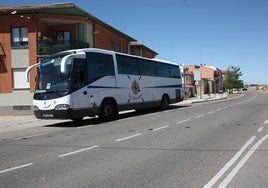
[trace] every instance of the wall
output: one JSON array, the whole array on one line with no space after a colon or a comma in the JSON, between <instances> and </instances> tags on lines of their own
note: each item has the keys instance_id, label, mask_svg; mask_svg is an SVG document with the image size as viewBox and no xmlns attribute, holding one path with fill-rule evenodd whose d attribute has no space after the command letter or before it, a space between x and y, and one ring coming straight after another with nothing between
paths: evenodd
<instances>
[{"instance_id":1,"label":"wall","mask_svg":"<svg viewBox=\"0 0 268 188\"><path fill-rule=\"evenodd\" d=\"M93 26L89 24L83 23L79 23L77 24L76 25L76 31L77 35L75 40L80 41L84 41L88 43L89 43L90 46L88 47L93 47Z\"/></svg>"},{"instance_id":2,"label":"wall","mask_svg":"<svg viewBox=\"0 0 268 188\"><path fill-rule=\"evenodd\" d=\"M12 93L13 80L12 73L12 68L16 68L18 67L23 68L27 68L29 64L34 64L36 61L36 40L35 23L33 19L32 15L24 15L21 19L20 15L12 15L8 16L4 15L1 15L1 26L2 24L0 35L0 40L5 56L2 60L2 62L0 65L0 93ZM13 49L11 47L11 27L28 27L28 47ZM22 55L20 50L25 50L28 52L24 55ZM28 16L31 19L27 19ZM15 50L19 50L16 53ZM25 61L22 63L20 62Z\"/></svg>"},{"instance_id":3,"label":"wall","mask_svg":"<svg viewBox=\"0 0 268 188\"><path fill-rule=\"evenodd\" d=\"M119 44L123 45L123 51L124 53L128 53L129 51L129 41L118 35L97 24L94 24L94 29L93 33L94 37L94 47L108 50L111 50L111 41L112 39L115 43L115 51L119 51Z\"/></svg>"}]
</instances>

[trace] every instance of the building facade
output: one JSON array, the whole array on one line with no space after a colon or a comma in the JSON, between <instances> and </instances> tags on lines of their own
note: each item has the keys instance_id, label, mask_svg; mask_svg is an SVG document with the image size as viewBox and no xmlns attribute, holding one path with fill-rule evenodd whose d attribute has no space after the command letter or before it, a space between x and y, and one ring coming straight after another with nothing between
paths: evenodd
<instances>
[{"instance_id":1,"label":"building facade","mask_svg":"<svg viewBox=\"0 0 268 188\"><path fill-rule=\"evenodd\" d=\"M0 81L0 107L10 107L14 109L30 109L32 102L32 94L34 90L35 82L35 72L33 71L30 76L30 83L26 82L25 72L26 68L33 64L50 55L65 50L80 48L88 48L88 47L105 49L152 58L156 57L157 53L141 44L140 44L133 38L127 35L107 24L85 11L81 9L72 3L64 3L62 4L34 5L28 6L10 6L0 7ZM135 45L131 44L134 40Z\"/></svg>"},{"instance_id":2,"label":"building facade","mask_svg":"<svg viewBox=\"0 0 268 188\"><path fill-rule=\"evenodd\" d=\"M210 95L215 93L219 93L223 91L223 80L224 74L221 70L217 68L212 66L201 65L195 66L197 65L186 65L184 69L184 73L186 81L185 90L187 93L186 92L186 96L190 96L197 95L195 96ZM200 72L200 80L196 80L194 77L194 73L197 71Z\"/></svg>"}]
</instances>

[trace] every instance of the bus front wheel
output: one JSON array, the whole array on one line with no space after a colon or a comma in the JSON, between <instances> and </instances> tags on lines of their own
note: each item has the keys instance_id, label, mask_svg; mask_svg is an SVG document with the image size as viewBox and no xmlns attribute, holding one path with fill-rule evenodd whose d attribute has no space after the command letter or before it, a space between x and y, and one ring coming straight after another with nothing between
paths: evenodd
<instances>
[{"instance_id":1,"label":"bus front wheel","mask_svg":"<svg viewBox=\"0 0 268 188\"><path fill-rule=\"evenodd\" d=\"M100 113L99 116L102 120L107 121L111 120L115 118L118 112L117 113L116 104L111 100L104 100L101 105L100 109Z\"/></svg>"}]
</instances>

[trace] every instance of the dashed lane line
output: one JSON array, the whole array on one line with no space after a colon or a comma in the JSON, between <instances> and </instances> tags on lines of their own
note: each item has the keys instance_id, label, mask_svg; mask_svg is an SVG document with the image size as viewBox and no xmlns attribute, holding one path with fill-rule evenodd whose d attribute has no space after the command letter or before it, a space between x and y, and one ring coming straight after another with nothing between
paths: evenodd
<instances>
[{"instance_id":1,"label":"dashed lane line","mask_svg":"<svg viewBox=\"0 0 268 188\"><path fill-rule=\"evenodd\" d=\"M195 116L195 118L200 118L206 115L204 114L199 115Z\"/></svg>"},{"instance_id":2,"label":"dashed lane line","mask_svg":"<svg viewBox=\"0 0 268 188\"><path fill-rule=\"evenodd\" d=\"M140 133L126 137L115 140L117 142L129 139L135 137L142 135L142 133Z\"/></svg>"},{"instance_id":3,"label":"dashed lane line","mask_svg":"<svg viewBox=\"0 0 268 188\"><path fill-rule=\"evenodd\" d=\"M91 150L100 146L96 145L95 146L87 148L82 149L67 153L59 155L57 156L61 158L62 157L63 157L75 154L89 150Z\"/></svg>"},{"instance_id":4,"label":"dashed lane line","mask_svg":"<svg viewBox=\"0 0 268 188\"><path fill-rule=\"evenodd\" d=\"M166 125L158 128L153 129L153 131L157 131L160 130L171 127L168 125Z\"/></svg>"},{"instance_id":5,"label":"dashed lane line","mask_svg":"<svg viewBox=\"0 0 268 188\"><path fill-rule=\"evenodd\" d=\"M207 113L208 115L211 114L215 113L215 111L211 111Z\"/></svg>"},{"instance_id":6,"label":"dashed lane line","mask_svg":"<svg viewBox=\"0 0 268 188\"><path fill-rule=\"evenodd\" d=\"M261 126L257 131L259 132L263 132L261 131L265 128Z\"/></svg>"},{"instance_id":7,"label":"dashed lane line","mask_svg":"<svg viewBox=\"0 0 268 188\"><path fill-rule=\"evenodd\" d=\"M17 138L13 139L14 141L24 139L32 138L46 135L49 133L41 133L43 134L38 134L27 136Z\"/></svg>"},{"instance_id":8,"label":"dashed lane line","mask_svg":"<svg viewBox=\"0 0 268 188\"><path fill-rule=\"evenodd\" d=\"M3 170L0 171L0 174L6 173L12 171L23 168L30 166L34 165L32 164L34 163L28 163L26 164L25 164L17 166Z\"/></svg>"},{"instance_id":9,"label":"dashed lane line","mask_svg":"<svg viewBox=\"0 0 268 188\"><path fill-rule=\"evenodd\" d=\"M181 121L180 121L175 124L179 124L192 120L190 119L186 119Z\"/></svg>"}]
</instances>

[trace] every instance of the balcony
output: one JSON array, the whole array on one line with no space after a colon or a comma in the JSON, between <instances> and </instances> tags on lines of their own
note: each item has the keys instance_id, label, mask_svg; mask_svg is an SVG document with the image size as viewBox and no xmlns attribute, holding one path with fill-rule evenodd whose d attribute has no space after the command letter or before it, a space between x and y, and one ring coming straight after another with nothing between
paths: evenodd
<instances>
[{"instance_id":1,"label":"balcony","mask_svg":"<svg viewBox=\"0 0 268 188\"><path fill-rule=\"evenodd\" d=\"M69 40L68 41L64 40L43 39L41 40L37 40L37 55L42 56L50 55L59 52L67 50L82 48L87 48L89 47L89 43L81 41L77 41Z\"/></svg>"}]
</instances>

